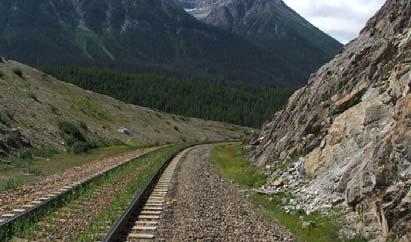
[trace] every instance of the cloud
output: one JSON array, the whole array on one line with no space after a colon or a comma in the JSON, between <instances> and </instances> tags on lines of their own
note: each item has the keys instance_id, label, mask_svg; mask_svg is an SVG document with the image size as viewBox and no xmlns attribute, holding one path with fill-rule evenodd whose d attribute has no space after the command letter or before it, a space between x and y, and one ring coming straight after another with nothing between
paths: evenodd
<instances>
[{"instance_id":1,"label":"cloud","mask_svg":"<svg viewBox=\"0 0 411 242\"><path fill-rule=\"evenodd\" d=\"M381 7L384 4L385 0L282 0L288 5L313 24L325 32L329 34L341 42L346 43L355 38L363 27L364 27L368 19L374 15Z\"/></svg>"}]
</instances>

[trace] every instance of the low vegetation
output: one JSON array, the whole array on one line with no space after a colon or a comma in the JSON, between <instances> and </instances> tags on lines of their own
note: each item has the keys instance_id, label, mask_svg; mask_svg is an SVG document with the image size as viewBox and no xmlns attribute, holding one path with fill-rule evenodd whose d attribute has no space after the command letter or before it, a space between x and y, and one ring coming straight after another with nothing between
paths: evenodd
<instances>
[{"instance_id":1,"label":"low vegetation","mask_svg":"<svg viewBox=\"0 0 411 242\"><path fill-rule=\"evenodd\" d=\"M282 207L284 199L289 199L291 195L283 194L270 196L251 193L249 196L250 201L260 206L262 215L268 220L277 222L285 226L294 234L298 241L311 242L339 242L338 235L339 226L337 222L341 214L337 211L331 214L327 215L316 213L307 215L302 211L293 211L293 213L286 213ZM240 144L228 144L217 146L213 151L211 159L214 165L223 176L237 184L252 188L257 188L263 184L265 180L265 176L261 175L255 167L246 160L246 153ZM303 221L310 222L311 226L303 228ZM350 242L364 241L361 237Z\"/></svg>"},{"instance_id":2,"label":"low vegetation","mask_svg":"<svg viewBox=\"0 0 411 242\"><path fill-rule=\"evenodd\" d=\"M113 184L117 184L121 181L127 181L126 189L120 189L105 207L96 212L96 216L87 222L90 222L86 230L75 237L72 241L93 241L97 239L101 239L101 233L107 231L107 226L117 220L121 213L129 204L134 197L135 193L142 189L153 173L170 157L179 150L189 145L187 144L166 147L134 160L109 172L108 174L102 176L74 192L70 193L63 199L48 209L44 215L39 215L31 219L21 221L16 225L15 236L20 238L33 239L38 229L40 224L49 224L48 229L52 229L56 220L63 210L71 207L73 209L82 201L89 199L100 188Z\"/></svg>"},{"instance_id":3,"label":"low vegetation","mask_svg":"<svg viewBox=\"0 0 411 242\"><path fill-rule=\"evenodd\" d=\"M23 78L23 73L21 69L17 67L16 67L11 70L18 76L22 78Z\"/></svg>"},{"instance_id":4,"label":"low vegetation","mask_svg":"<svg viewBox=\"0 0 411 242\"><path fill-rule=\"evenodd\" d=\"M283 108L289 97L295 89L289 88L273 88L259 87L243 84L225 83L214 81L207 81L187 79L168 78L153 74L131 73L118 72L105 69L72 67L48 67L45 71L61 80L95 92L105 94L126 102L156 109L165 112L211 120L221 121L245 126L259 128L265 120L269 119L273 113Z\"/></svg>"},{"instance_id":5,"label":"low vegetation","mask_svg":"<svg viewBox=\"0 0 411 242\"><path fill-rule=\"evenodd\" d=\"M37 180L49 175L69 169L73 167L80 166L89 162L105 158L137 149L155 146L155 144L136 144L134 145L117 145L106 147L102 147L91 150L87 153L78 154L66 152L60 152L52 147L46 147L34 149L30 148L19 150L17 159L9 164L0 164L0 192L3 191L17 188L17 187Z\"/></svg>"},{"instance_id":6,"label":"low vegetation","mask_svg":"<svg viewBox=\"0 0 411 242\"><path fill-rule=\"evenodd\" d=\"M64 121L58 122L58 126L61 132L61 135L65 142L65 144L69 151L74 152L72 153L78 154L88 152L88 151L97 147L96 143L92 141L90 141L83 135L82 131L87 132L88 130L87 126L84 122L80 122L79 125L74 124L70 122Z\"/></svg>"},{"instance_id":7,"label":"low vegetation","mask_svg":"<svg viewBox=\"0 0 411 242\"><path fill-rule=\"evenodd\" d=\"M147 164L139 173L139 175L133 177L127 185L125 190L116 194L114 199L106 206L92 219L92 223L88 226L86 230L76 236L75 241L94 241L101 240L101 234L104 234L108 232L107 224L112 225L122 214L134 198L136 194L143 189L145 185L155 171L159 169L165 161L171 157L177 150L181 149L188 145L173 145L175 146L168 147L152 153L147 156L140 159L140 163Z\"/></svg>"},{"instance_id":8,"label":"low vegetation","mask_svg":"<svg viewBox=\"0 0 411 242\"><path fill-rule=\"evenodd\" d=\"M7 126L8 124L8 120L7 120L5 115L4 114L0 112L0 123Z\"/></svg>"},{"instance_id":9,"label":"low vegetation","mask_svg":"<svg viewBox=\"0 0 411 242\"><path fill-rule=\"evenodd\" d=\"M259 187L264 184L266 180L266 176L258 172L257 168L250 165L248 161L244 159L246 152L240 145L236 144L231 144L229 145L222 145L216 147L212 154L212 161L217 170L230 180L242 186L251 187Z\"/></svg>"}]
</instances>

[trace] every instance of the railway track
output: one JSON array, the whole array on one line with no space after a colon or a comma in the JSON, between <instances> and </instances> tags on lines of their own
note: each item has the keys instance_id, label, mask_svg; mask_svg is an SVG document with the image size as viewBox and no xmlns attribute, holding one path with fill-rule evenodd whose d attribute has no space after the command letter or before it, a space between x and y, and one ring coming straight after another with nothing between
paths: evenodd
<instances>
[{"instance_id":1,"label":"railway track","mask_svg":"<svg viewBox=\"0 0 411 242\"><path fill-rule=\"evenodd\" d=\"M59 190L63 190L64 188L76 186L77 183L98 175L106 171L111 170L119 165L127 162L162 147L155 147L153 148L149 148L141 149L117 155L105 157L101 159L92 161L80 166L74 167L64 171L45 177L45 178L30 184L24 185L13 190L5 191L0 193L0 219L5 220L12 216L9 214L17 215L21 210L35 201L45 197L53 193L58 194Z\"/></svg>"},{"instance_id":2,"label":"railway track","mask_svg":"<svg viewBox=\"0 0 411 242\"><path fill-rule=\"evenodd\" d=\"M79 180L33 200L22 205L20 204L6 213L2 214L0 218L0 241L6 241L14 237L18 237L21 233L28 225L39 221L52 209L60 208L65 209L65 205L70 205L67 201L76 198L92 184L101 179L108 176L109 174L126 166L135 159L142 159L152 153L157 152L154 150L135 157L131 158L115 165L110 166L92 175L90 175ZM102 194L106 192L107 186L104 186L96 189L89 199L83 199L79 204L72 206L78 208L86 204L93 206L95 205L92 200L95 194ZM64 216L66 217L59 218L60 222L66 222L71 220L70 216ZM68 211L66 215L71 215ZM15 204L18 204L17 199ZM79 219L78 217L74 219Z\"/></svg>"},{"instance_id":3,"label":"railway track","mask_svg":"<svg viewBox=\"0 0 411 242\"><path fill-rule=\"evenodd\" d=\"M73 233L80 234L87 234L87 225L93 221L99 210L107 209L108 204L115 202L115 198L129 189L126 184L133 182L133 178L141 176L139 172L151 167L155 167L151 161L132 168L133 172L110 178L111 174L131 164L134 158L111 168L100 172L94 176L90 176L33 201L22 208L16 209L12 213L3 215L0 221L0 241L7 241L13 238L25 239L25 241L77 241L78 238L71 237ZM132 201L128 207L115 212L119 214L119 218L115 221L105 218L98 223L97 236L89 237L81 237L80 241L133 241L154 238L157 221L160 217L168 190L171 179L179 159L173 159L181 156L195 145L185 145L168 154L168 158L160 161L157 169L144 178L145 183L142 189L136 189ZM32 223L36 225L36 229L27 236L26 230ZM155 150L136 159L141 159L160 150ZM48 217L53 210L53 219ZM109 182L101 183L108 178Z\"/></svg>"},{"instance_id":4,"label":"railway track","mask_svg":"<svg viewBox=\"0 0 411 242\"><path fill-rule=\"evenodd\" d=\"M129 207L111 228L109 232L102 241L105 242L121 242L125 241L129 242L140 241L153 241L155 238L155 232L166 201L166 197L170 187L171 181L178 163L183 156L193 148L193 147L186 149L177 155L172 157L161 167L147 184L144 190L136 196L134 202Z\"/></svg>"},{"instance_id":5,"label":"railway track","mask_svg":"<svg viewBox=\"0 0 411 242\"><path fill-rule=\"evenodd\" d=\"M100 172L94 176L89 176L33 201L9 214L3 215L0 221L0 241L7 241L11 239L26 241L100 241L108 242L117 241L143 241L155 239L158 221L162 213L172 178L179 160L191 149L201 144L185 144L165 147L145 154L137 158L132 159Z\"/></svg>"}]
</instances>

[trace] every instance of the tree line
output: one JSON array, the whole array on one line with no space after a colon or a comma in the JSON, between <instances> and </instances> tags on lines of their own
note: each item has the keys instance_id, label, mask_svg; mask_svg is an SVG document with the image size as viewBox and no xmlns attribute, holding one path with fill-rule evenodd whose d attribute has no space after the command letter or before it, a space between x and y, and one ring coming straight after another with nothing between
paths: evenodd
<instances>
[{"instance_id":1,"label":"tree line","mask_svg":"<svg viewBox=\"0 0 411 242\"><path fill-rule=\"evenodd\" d=\"M239 83L227 83L216 81L207 81L166 77L154 74L120 72L107 69L66 66L55 66L43 68L44 71L60 80L71 83L88 90L108 95L125 102L133 104L152 108L164 112L210 120L221 121L251 127L258 128L276 112L284 107L289 97L295 89L291 88L275 88L261 87Z\"/></svg>"}]
</instances>

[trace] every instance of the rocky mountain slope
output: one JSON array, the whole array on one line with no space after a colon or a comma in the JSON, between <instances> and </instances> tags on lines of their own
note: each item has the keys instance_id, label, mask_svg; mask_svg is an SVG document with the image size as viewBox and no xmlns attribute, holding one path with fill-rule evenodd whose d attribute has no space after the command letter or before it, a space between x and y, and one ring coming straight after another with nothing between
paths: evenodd
<instances>
[{"instance_id":1,"label":"rocky mountain slope","mask_svg":"<svg viewBox=\"0 0 411 242\"><path fill-rule=\"evenodd\" d=\"M187 11L205 23L213 25L240 35L246 38L260 47L270 51L274 55L282 56L281 57L296 68L308 73L314 72L322 65L329 60L334 57L337 51L342 48L341 44L311 24L289 7L281 0L227 0L223 1L209 0L182 0L181 5L190 10Z\"/></svg>"},{"instance_id":2,"label":"rocky mountain slope","mask_svg":"<svg viewBox=\"0 0 411 242\"><path fill-rule=\"evenodd\" d=\"M210 79L238 80L261 84L277 86L287 86L303 83L313 69L297 68L281 56L272 54L243 37L200 22L187 13L173 1L165 0L128 0L124 1L112 0L105 1L95 0L48 0L26 1L2 0L0 4L0 52L3 56L36 66L61 65L101 66L130 71L158 72L164 74ZM323 63L330 56L320 52Z\"/></svg>"},{"instance_id":3,"label":"rocky mountain slope","mask_svg":"<svg viewBox=\"0 0 411 242\"><path fill-rule=\"evenodd\" d=\"M33 147L38 148L51 146L63 150L69 141L63 133L70 134L81 141L88 140L98 144L105 145L120 143L137 144L210 140L237 139L252 131L249 129L227 124L161 113L146 108L126 104L109 97L81 89L73 85L59 81L52 77L22 64L1 58L0 65L0 161L6 160L7 156L15 154L19 149L26 147ZM78 127L80 133L76 131L74 127Z\"/></svg>"},{"instance_id":4,"label":"rocky mountain slope","mask_svg":"<svg viewBox=\"0 0 411 242\"><path fill-rule=\"evenodd\" d=\"M346 217L358 232L368 237L378 235L375 240L383 241L388 238L404 241L411 241L411 94L411 2L407 0L388 0L383 7L367 24L358 38L347 45L342 53L311 76L308 85L294 93L284 110L275 114L272 120L264 126L259 136L252 141L252 158L261 166L267 165L267 169L274 169L272 177L266 188L272 192L284 191L288 187L299 199L298 205L309 211L347 205L354 209L355 213L349 213ZM280 163L289 165L285 173L276 168Z\"/></svg>"}]
</instances>

